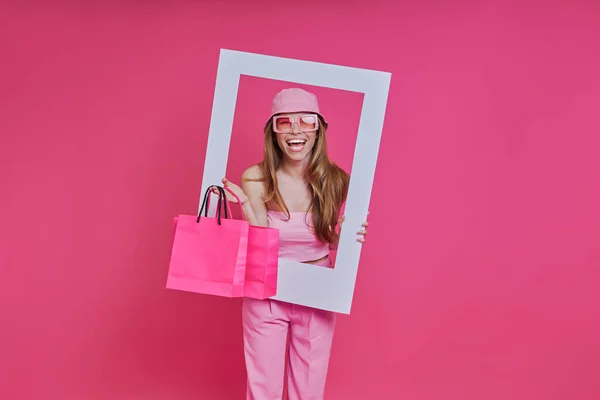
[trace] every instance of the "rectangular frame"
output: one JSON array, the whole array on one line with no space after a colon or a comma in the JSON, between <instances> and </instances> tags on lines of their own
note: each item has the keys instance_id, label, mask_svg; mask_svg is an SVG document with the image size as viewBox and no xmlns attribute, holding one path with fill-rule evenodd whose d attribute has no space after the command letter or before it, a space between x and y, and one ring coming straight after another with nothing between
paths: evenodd
<instances>
[{"instance_id":1,"label":"rectangular frame","mask_svg":"<svg viewBox=\"0 0 600 400\"><path fill-rule=\"evenodd\" d=\"M219 184L226 171L240 76L244 75L363 93L364 95L346 205L344 228L341 233L335 268L331 269L302 263L286 259L279 259L278 286L277 294L272 299L345 314L350 313L362 245L356 239L356 234L367 217L387 103L391 73L330 64L221 49L219 59L202 184L201 196L211 184ZM210 212L214 214L214 203Z\"/></svg>"}]
</instances>

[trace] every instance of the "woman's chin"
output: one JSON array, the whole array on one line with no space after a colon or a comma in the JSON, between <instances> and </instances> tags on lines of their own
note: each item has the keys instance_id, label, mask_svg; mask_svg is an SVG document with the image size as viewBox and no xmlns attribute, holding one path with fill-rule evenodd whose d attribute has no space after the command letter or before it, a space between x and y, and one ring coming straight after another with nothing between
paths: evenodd
<instances>
[{"instance_id":1,"label":"woman's chin","mask_svg":"<svg viewBox=\"0 0 600 400\"><path fill-rule=\"evenodd\" d=\"M310 150L304 149L300 152L296 151L291 151L286 149L286 151L284 151L285 159L292 162L299 162L305 160L310 154Z\"/></svg>"},{"instance_id":2,"label":"woman's chin","mask_svg":"<svg viewBox=\"0 0 600 400\"><path fill-rule=\"evenodd\" d=\"M304 160L308 157L309 153L307 152L303 152L299 153L296 152L292 153L286 153L286 158L288 161L295 162L300 162Z\"/></svg>"}]
</instances>

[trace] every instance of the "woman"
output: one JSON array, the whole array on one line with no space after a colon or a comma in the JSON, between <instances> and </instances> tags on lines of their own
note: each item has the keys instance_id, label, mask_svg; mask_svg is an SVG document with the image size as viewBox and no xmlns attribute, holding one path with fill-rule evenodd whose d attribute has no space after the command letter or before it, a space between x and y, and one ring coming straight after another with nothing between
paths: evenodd
<instances>
[{"instance_id":1,"label":"woman","mask_svg":"<svg viewBox=\"0 0 600 400\"><path fill-rule=\"evenodd\" d=\"M348 174L328 159L326 148L326 135L327 123L320 112L316 96L302 89L293 88L283 90L274 96L271 116L265 125L264 160L259 164L249 168L242 174L242 188L223 178L229 202L241 201L246 218L251 225L275 227L280 230L280 257L330 268L329 250L336 247L339 236L338 227L344 219L338 216L346 199L349 180ZM288 359L288 395L290 400L323 398L335 321L335 313L269 299L261 300L245 298L242 308L245 357L248 376L247 400L264 400L281 399L283 387L286 358ZM366 221L356 239L363 243L366 232ZM289 351L286 357L288 330L290 335Z\"/></svg>"}]
</instances>

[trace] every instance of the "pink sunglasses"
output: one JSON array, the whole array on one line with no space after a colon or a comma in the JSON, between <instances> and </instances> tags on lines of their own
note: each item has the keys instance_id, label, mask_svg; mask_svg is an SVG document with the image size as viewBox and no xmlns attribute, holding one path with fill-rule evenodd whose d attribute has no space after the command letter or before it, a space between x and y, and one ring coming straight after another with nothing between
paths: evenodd
<instances>
[{"instance_id":1,"label":"pink sunglasses","mask_svg":"<svg viewBox=\"0 0 600 400\"><path fill-rule=\"evenodd\" d=\"M273 117L273 130L277 133L281 133L283 134L292 132L294 125L298 126L299 131L304 132L312 132L317 130L319 125L319 117L315 114L302 114L295 117L288 115L281 115Z\"/></svg>"}]
</instances>

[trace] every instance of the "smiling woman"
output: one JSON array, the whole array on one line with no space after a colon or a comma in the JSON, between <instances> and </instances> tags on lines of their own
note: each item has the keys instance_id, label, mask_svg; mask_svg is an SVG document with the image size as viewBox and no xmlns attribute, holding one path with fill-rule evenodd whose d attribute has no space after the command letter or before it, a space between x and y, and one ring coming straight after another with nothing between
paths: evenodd
<instances>
[{"instance_id":1,"label":"smiling woman","mask_svg":"<svg viewBox=\"0 0 600 400\"><path fill-rule=\"evenodd\" d=\"M339 239L340 212L348 194L349 174L329 159L327 151L327 120L321 115L316 95L298 88L280 90L273 99L271 113L264 127L264 140L263 161L245 170L242 177L242 188L223 177L223 185L228 191L228 201L241 202L245 217L252 225L276 227L279 231L280 257L330 268L332 264L329 255L330 249L336 246ZM244 298L243 309L244 342L248 381L247 399L270 399L281 398L285 368L284 359L289 361L288 386L291 398L323 398L335 322L334 312L269 299L261 300ZM358 233L358 240L364 242L367 222ZM291 330L289 356L285 357L288 330Z\"/></svg>"}]
</instances>

